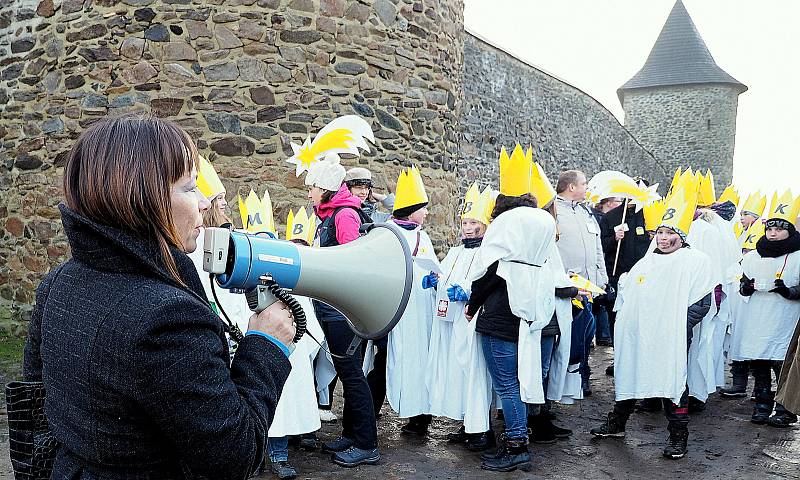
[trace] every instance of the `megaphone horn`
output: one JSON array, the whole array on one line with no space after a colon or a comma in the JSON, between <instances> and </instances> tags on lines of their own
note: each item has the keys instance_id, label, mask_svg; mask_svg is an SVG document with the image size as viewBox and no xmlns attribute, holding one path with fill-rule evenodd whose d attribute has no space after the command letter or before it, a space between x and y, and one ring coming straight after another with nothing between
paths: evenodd
<instances>
[{"instance_id":1,"label":"megaphone horn","mask_svg":"<svg viewBox=\"0 0 800 480\"><path fill-rule=\"evenodd\" d=\"M309 247L282 240L261 237L219 228L209 228L205 230L203 267L205 271L216 274L217 284L223 288L251 291L262 283L265 276L294 294L306 296L327 303L345 316L352 330L362 338L377 339L386 335L400 319L407 305L411 291L413 274L411 252L398 227L389 223L365 225L367 234L348 244L325 248Z\"/></svg>"}]
</instances>

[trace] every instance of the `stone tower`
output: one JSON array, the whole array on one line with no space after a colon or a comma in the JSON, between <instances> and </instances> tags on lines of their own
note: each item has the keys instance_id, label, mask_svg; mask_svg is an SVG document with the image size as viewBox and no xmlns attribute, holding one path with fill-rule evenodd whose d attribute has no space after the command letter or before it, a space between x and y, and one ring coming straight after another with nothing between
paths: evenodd
<instances>
[{"instance_id":1,"label":"stone tower","mask_svg":"<svg viewBox=\"0 0 800 480\"><path fill-rule=\"evenodd\" d=\"M372 125L376 140L370 153L343 161L348 167L357 163L372 169L379 188L394 182L402 166L415 164L421 168L431 202L428 229L440 249L454 239L453 218L459 199L455 171L459 158L457 121L462 103L463 0L0 0L0 259L0 330L24 331L37 283L45 272L70 256L57 209L64 161L77 136L98 118L130 112L149 112L181 124L221 174L237 225L236 193L271 191L276 223L282 226L289 209L308 204L306 188L285 161L291 154L290 142L301 143L336 116L358 113Z\"/></svg>"},{"instance_id":2,"label":"stone tower","mask_svg":"<svg viewBox=\"0 0 800 480\"><path fill-rule=\"evenodd\" d=\"M738 95L748 89L716 64L681 0L677 0L666 21L643 67L617 91L624 110L626 128L667 167L673 170L677 167L710 168L714 174L717 192L731 181L732 177Z\"/></svg>"}]
</instances>

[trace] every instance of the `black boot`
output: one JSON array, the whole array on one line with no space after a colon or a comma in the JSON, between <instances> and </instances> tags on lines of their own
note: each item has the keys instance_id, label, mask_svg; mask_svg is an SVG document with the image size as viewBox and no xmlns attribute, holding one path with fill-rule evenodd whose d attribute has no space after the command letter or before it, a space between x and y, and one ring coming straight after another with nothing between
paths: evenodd
<instances>
[{"instance_id":1,"label":"black boot","mask_svg":"<svg viewBox=\"0 0 800 480\"><path fill-rule=\"evenodd\" d=\"M429 426L432 418L430 415L418 415L410 418L408 423L401 428L401 433L423 436L427 435Z\"/></svg>"},{"instance_id":2,"label":"black boot","mask_svg":"<svg viewBox=\"0 0 800 480\"><path fill-rule=\"evenodd\" d=\"M720 389L720 396L727 398L739 398L747 396L747 388L749 377L749 362L745 361L732 361L731 366L732 386Z\"/></svg>"},{"instance_id":3,"label":"black boot","mask_svg":"<svg viewBox=\"0 0 800 480\"><path fill-rule=\"evenodd\" d=\"M531 460L527 445L528 439L524 437L523 438L507 439L505 451L503 455L497 458L484 460L480 467L483 469L493 471L509 472L519 469L525 471L531 471Z\"/></svg>"},{"instance_id":4,"label":"black boot","mask_svg":"<svg viewBox=\"0 0 800 480\"><path fill-rule=\"evenodd\" d=\"M754 393L756 397L756 401L751 418L751 422L757 424L765 424L769 418L772 412L774 404L774 392L770 391L769 389L759 388Z\"/></svg>"},{"instance_id":5,"label":"black boot","mask_svg":"<svg viewBox=\"0 0 800 480\"><path fill-rule=\"evenodd\" d=\"M788 411L779 403L775 403L775 412L767 421L767 425L779 428L785 428L797 422L798 418L795 414Z\"/></svg>"},{"instance_id":6,"label":"black boot","mask_svg":"<svg viewBox=\"0 0 800 480\"><path fill-rule=\"evenodd\" d=\"M704 411L706 407L706 403L700 400L690 396L688 400L688 410L690 414L700 413Z\"/></svg>"},{"instance_id":7,"label":"black boot","mask_svg":"<svg viewBox=\"0 0 800 480\"><path fill-rule=\"evenodd\" d=\"M465 428L462 424L458 431L447 434L448 443L452 443L459 444L464 443L468 440L468 436L465 432Z\"/></svg>"},{"instance_id":8,"label":"black boot","mask_svg":"<svg viewBox=\"0 0 800 480\"><path fill-rule=\"evenodd\" d=\"M605 422L598 427L591 430L590 433L595 436L600 437L618 437L620 438L625 436L625 428L627 420L628 419L612 411L608 414Z\"/></svg>"},{"instance_id":9,"label":"black boot","mask_svg":"<svg viewBox=\"0 0 800 480\"><path fill-rule=\"evenodd\" d=\"M637 412L650 413L661 412L663 408L662 404L662 400L658 398L646 398L648 399L643 399L637 402L635 409Z\"/></svg>"},{"instance_id":10,"label":"black boot","mask_svg":"<svg viewBox=\"0 0 800 480\"><path fill-rule=\"evenodd\" d=\"M544 444L551 444L557 441L552 423L546 415L539 413L539 414L527 417L527 422L529 429L529 440L531 443Z\"/></svg>"},{"instance_id":11,"label":"black boot","mask_svg":"<svg viewBox=\"0 0 800 480\"><path fill-rule=\"evenodd\" d=\"M488 460L500 458L506 454L507 444L507 436L503 431L498 437L496 443L496 449L485 452L481 454L481 460Z\"/></svg>"},{"instance_id":12,"label":"black boot","mask_svg":"<svg viewBox=\"0 0 800 480\"><path fill-rule=\"evenodd\" d=\"M489 431L477 434L468 434L468 438L466 442L466 447L469 451L478 452L482 452L494 447L495 447L496 443L493 431L489 430Z\"/></svg>"},{"instance_id":13,"label":"black boot","mask_svg":"<svg viewBox=\"0 0 800 480\"><path fill-rule=\"evenodd\" d=\"M684 457L688 451L687 447L688 437L688 429L685 427L681 428L671 428L668 442L663 452L663 456L672 459L678 459Z\"/></svg>"},{"instance_id":14,"label":"black boot","mask_svg":"<svg viewBox=\"0 0 800 480\"><path fill-rule=\"evenodd\" d=\"M614 365L612 362L611 364L607 366L605 370L605 374L608 376L614 376Z\"/></svg>"}]
</instances>

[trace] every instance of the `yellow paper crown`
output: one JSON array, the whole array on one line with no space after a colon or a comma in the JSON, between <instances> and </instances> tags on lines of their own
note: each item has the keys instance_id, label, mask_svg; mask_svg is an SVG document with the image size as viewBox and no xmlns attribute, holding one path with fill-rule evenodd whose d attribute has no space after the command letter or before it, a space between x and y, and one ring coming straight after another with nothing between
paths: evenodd
<instances>
[{"instance_id":1,"label":"yellow paper crown","mask_svg":"<svg viewBox=\"0 0 800 480\"><path fill-rule=\"evenodd\" d=\"M477 183L473 183L468 190L465 196L464 203L464 207L462 215L462 219L472 219L480 222L488 226L490 222L492 211L494 207L494 201L491 190L489 187L480 192Z\"/></svg>"},{"instance_id":2,"label":"yellow paper crown","mask_svg":"<svg viewBox=\"0 0 800 480\"><path fill-rule=\"evenodd\" d=\"M658 226L665 226L679 233L684 237L688 235L694 216L697 205L697 195L689 194L680 189L673 195L667 199L664 212Z\"/></svg>"},{"instance_id":3,"label":"yellow paper crown","mask_svg":"<svg viewBox=\"0 0 800 480\"><path fill-rule=\"evenodd\" d=\"M316 219L314 215L309 216L304 207L301 207L296 214L290 209L286 224L286 239L290 241L295 240L301 240L305 242L309 245L313 244L315 235Z\"/></svg>"},{"instance_id":4,"label":"yellow paper crown","mask_svg":"<svg viewBox=\"0 0 800 480\"><path fill-rule=\"evenodd\" d=\"M276 233L273 211L273 207L269 193L266 188L264 194L261 200L263 206L263 210L265 214L267 223L266 227L269 232Z\"/></svg>"},{"instance_id":5,"label":"yellow paper crown","mask_svg":"<svg viewBox=\"0 0 800 480\"><path fill-rule=\"evenodd\" d=\"M747 231L742 243L741 247L742 249L755 250L757 241L765 234L765 226L763 222L758 220L751 224Z\"/></svg>"},{"instance_id":6,"label":"yellow paper crown","mask_svg":"<svg viewBox=\"0 0 800 480\"><path fill-rule=\"evenodd\" d=\"M655 231L659 225L667 207L665 200L660 200L647 205L645 205L643 209L643 213L646 231Z\"/></svg>"},{"instance_id":7,"label":"yellow paper crown","mask_svg":"<svg viewBox=\"0 0 800 480\"><path fill-rule=\"evenodd\" d=\"M735 205L739 205L740 197L735 187L731 184L732 185L728 185L722 193L716 203L723 203L727 201L731 202Z\"/></svg>"},{"instance_id":8,"label":"yellow paper crown","mask_svg":"<svg viewBox=\"0 0 800 480\"><path fill-rule=\"evenodd\" d=\"M602 294L606 293L605 290L590 281L584 277L577 274L570 274L570 278L574 286L580 289L588 291L594 294Z\"/></svg>"},{"instance_id":9,"label":"yellow paper crown","mask_svg":"<svg viewBox=\"0 0 800 480\"><path fill-rule=\"evenodd\" d=\"M402 171L397 179L396 196L394 206L394 211L408 207L423 204L427 204L429 200L420 173L416 166L412 166Z\"/></svg>"},{"instance_id":10,"label":"yellow paper crown","mask_svg":"<svg viewBox=\"0 0 800 480\"><path fill-rule=\"evenodd\" d=\"M757 217L761 217L766 207L766 202L767 200L765 195L761 195L759 191L756 191L748 196L745 202L742 207L742 213L748 213L753 214Z\"/></svg>"},{"instance_id":11,"label":"yellow paper crown","mask_svg":"<svg viewBox=\"0 0 800 480\"><path fill-rule=\"evenodd\" d=\"M525 155L520 144L516 144L511 156L509 157L504 147L501 148L499 163L499 168L500 176L499 180L500 188L500 193L507 196L518 196L529 193L532 164L532 151L529 150L531 159Z\"/></svg>"},{"instance_id":12,"label":"yellow paper crown","mask_svg":"<svg viewBox=\"0 0 800 480\"><path fill-rule=\"evenodd\" d=\"M221 193L225 191L225 189L216 171L211 163L206 160L203 156L198 156L197 181L197 186L203 196L209 200L211 200Z\"/></svg>"},{"instance_id":13,"label":"yellow paper crown","mask_svg":"<svg viewBox=\"0 0 800 480\"><path fill-rule=\"evenodd\" d=\"M733 224L734 233L736 238L739 239L744 231L744 228L740 221Z\"/></svg>"},{"instance_id":14,"label":"yellow paper crown","mask_svg":"<svg viewBox=\"0 0 800 480\"><path fill-rule=\"evenodd\" d=\"M698 182L698 198L697 202L698 206L709 206L715 203L716 199L715 191L714 187L713 176L710 170L707 170L706 175L700 175L699 171L697 172Z\"/></svg>"},{"instance_id":15,"label":"yellow paper crown","mask_svg":"<svg viewBox=\"0 0 800 480\"><path fill-rule=\"evenodd\" d=\"M669 188L668 193L668 194L671 193L677 189L679 182L681 178L681 167L678 167L676 170Z\"/></svg>"},{"instance_id":16,"label":"yellow paper crown","mask_svg":"<svg viewBox=\"0 0 800 480\"><path fill-rule=\"evenodd\" d=\"M786 190L780 197L776 197L771 206L766 216L765 216L767 220L774 219L780 219L785 220L791 223L795 223L800 212L800 203L792 195L790 190Z\"/></svg>"},{"instance_id":17,"label":"yellow paper crown","mask_svg":"<svg viewBox=\"0 0 800 480\"><path fill-rule=\"evenodd\" d=\"M544 208L556 197L556 191L550 182L539 162L533 162L530 182L530 192L537 200L537 204L540 208Z\"/></svg>"},{"instance_id":18,"label":"yellow paper crown","mask_svg":"<svg viewBox=\"0 0 800 480\"><path fill-rule=\"evenodd\" d=\"M239 209L243 224L244 229L250 233L255 233L268 232L275 233L274 228L274 222L270 203L268 211L263 201L251 189L244 202L240 196L238 197Z\"/></svg>"}]
</instances>

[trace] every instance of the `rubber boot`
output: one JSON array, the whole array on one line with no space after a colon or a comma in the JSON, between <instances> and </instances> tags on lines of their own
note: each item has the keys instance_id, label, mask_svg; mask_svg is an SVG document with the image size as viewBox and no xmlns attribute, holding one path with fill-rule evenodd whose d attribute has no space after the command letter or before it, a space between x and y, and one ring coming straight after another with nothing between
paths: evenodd
<instances>
[{"instance_id":1,"label":"rubber boot","mask_svg":"<svg viewBox=\"0 0 800 480\"><path fill-rule=\"evenodd\" d=\"M751 422L757 424L765 424L769 418L772 412L774 404L774 392L770 391L769 389L759 388L754 393L756 397L756 401L751 418Z\"/></svg>"},{"instance_id":2,"label":"rubber boot","mask_svg":"<svg viewBox=\"0 0 800 480\"><path fill-rule=\"evenodd\" d=\"M591 430L590 433L595 436L600 437L615 437L620 438L625 436L625 428L628 418L618 414L612 411L608 414L605 422L598 427Z\"/></svg>"},{"instance_id":3,"label":"rubber boot","mask_svg":"<svg viewBox=\"0 0 800 480\"><path fill-rule=\"evenodd\" d=\"M492 471L509 472L519 469L525 471L531 471L531 461L530 454L528 450L528 440L525 436L521 438L507 439L505 451L503 455L497 458L484 460L481 466L482 469Z\"/></svg>"},{"instance_id":4,"label":"rubber boot","mask_svg":"<svg viewBox=\"0 0 800 480\"><path fill-rule=\"evenodd\" d=\"M731 387L722 388L720 391L720 396L727 398L739 398L747 396L747 389L749 378L749 362L745 361L731 361L731 369L732 383Z\"/></svg>"},{"instance_id":5,"label":"rubber boot","mask_svg":"<svg viewBox=\"0 0 800 480\"><path fill-rule=\"evenodd\" d=\"M784 406L779 403L775 403L775 412L767 421L767 425L779 428L785 428L797 422L798 418L794 413L788 411Z\"/></svg>"},{"instance_id":6,"label":"rubber boot","mask_svg":"<svg viewBox=\"0 0 800 480\"><path fill-rule=\"evenodd\" d=\"M684 457L688 451L687 445L688 441L688 428L684 425L680 426L674 425L670 425L668 428L670 432L669 438L666 446L663 452L663 456L672 459L678 459Z\"/></svg>"}]
</instances>

